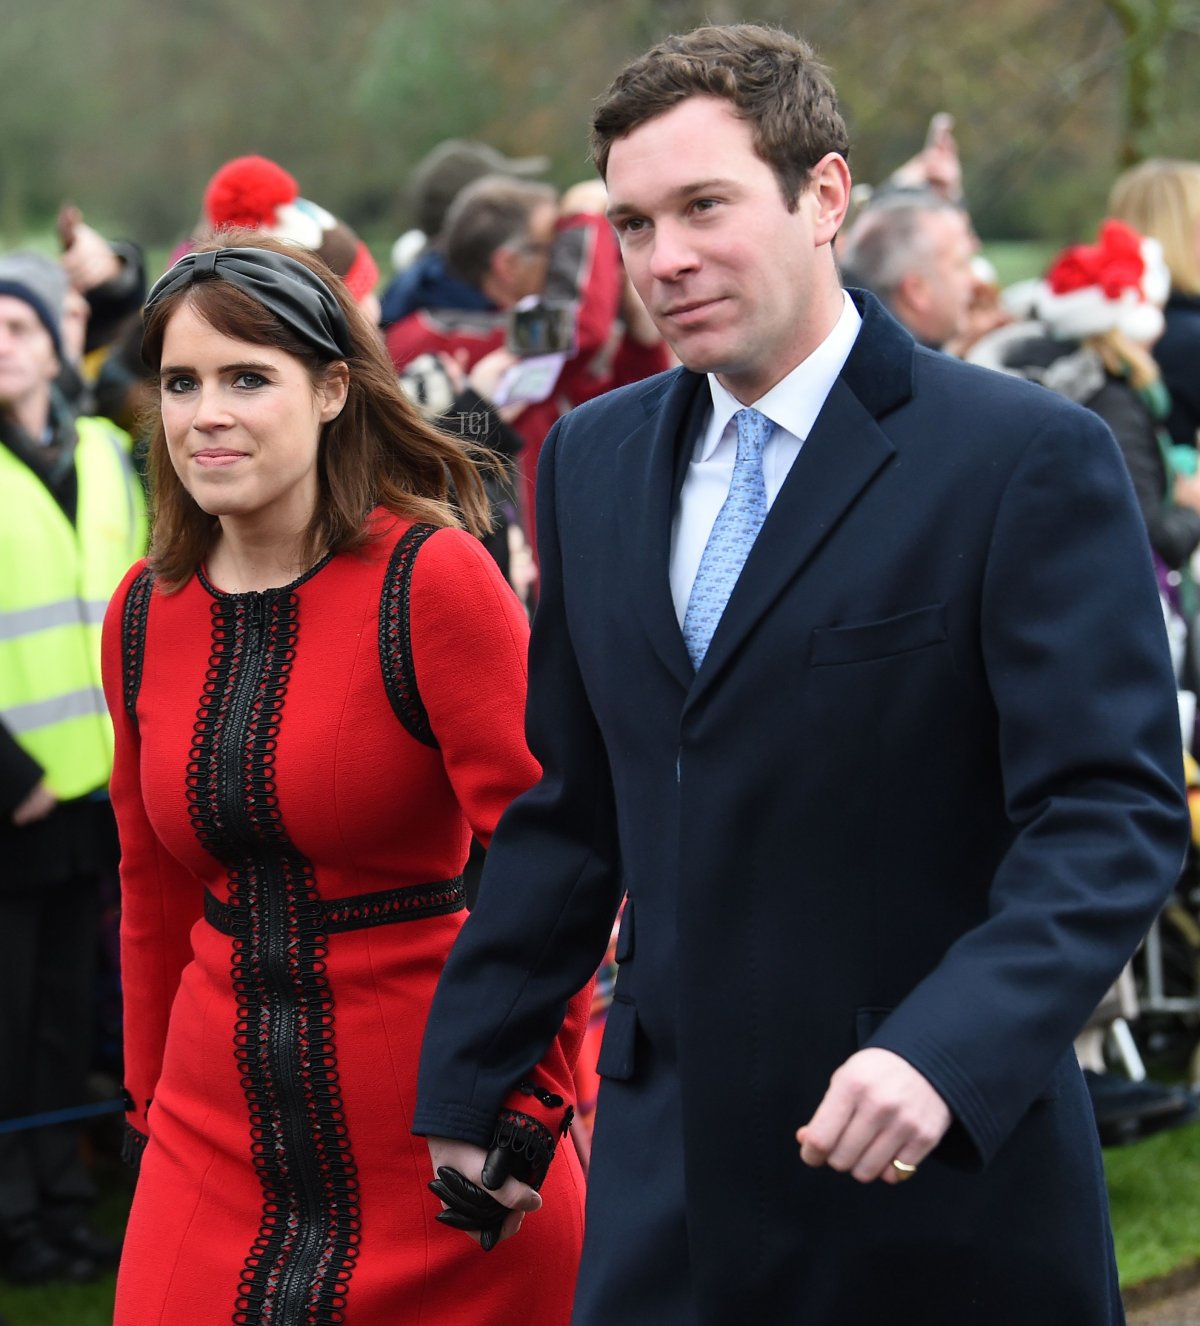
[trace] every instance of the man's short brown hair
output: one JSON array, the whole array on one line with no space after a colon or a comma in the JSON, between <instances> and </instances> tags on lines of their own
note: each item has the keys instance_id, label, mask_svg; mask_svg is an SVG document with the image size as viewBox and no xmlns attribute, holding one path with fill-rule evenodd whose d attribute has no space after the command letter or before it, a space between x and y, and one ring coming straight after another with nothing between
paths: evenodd
<instances>
[{"instance_id":1,"label":"man's short brown hair","mask_svg":"<svg viewBox=\"0 0 1200 1326\"><path fill-rule=\"evenodd\" d=\"M730 102L735 113L750 123L756 152L774 171L789 210L794 209L814 165L830 152L848 155L848 139L833 83L807 43L779 29L743 24L701 27L687 34L670 36L624 68L604 94L593 117L591 136L592 157L602 177L606 175L611 144L647 121L696 96L716 97Z\"/></svg>"},{"instance_id":2,"label":"man's short brown hair","mask_svg":"<svg viewBox=\"0 0 1200 1326\"><path fill-rule=\"evenodd\" d=\"M479 289L489 270L493 254L499 249L519 244L528 238L531 221L536 209L556 202L556 193L549 184L499 175L487 175L466 186L455 199L446 216L443 235L445 255L452 275Z\"/></svg>"}]
</instances>

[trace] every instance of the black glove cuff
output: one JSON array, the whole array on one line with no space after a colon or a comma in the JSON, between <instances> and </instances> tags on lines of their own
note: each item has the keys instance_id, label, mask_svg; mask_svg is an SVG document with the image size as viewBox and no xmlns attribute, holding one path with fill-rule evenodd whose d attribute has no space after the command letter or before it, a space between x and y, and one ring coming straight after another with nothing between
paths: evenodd
<instances>
[{"instance_id":1,"label":"black glove cuff","mask_svg":"<svg viewBox=\"0 0 1200 1326\"><path fill-rule=\"evenodd\" d=\"M534 1117L519 1111L505 1109L499 1116L489 1152L489 1162L498 1150L503 1156L503 1167L506 1173L537 1190L544 1181L556 1148L556 1140L547 1127Z\"/></svg>"},{"instance_id":2,"label":"black glove cuff","mask_svg":"<svg viewBox=\"0 0 1200 1326\"><path fill-rule=\"evenodd\" d=\"M148 1143L149 1138L126 1121L123 1126L123 1132L121 1156L123 1163L129 1166L135 1170L139 1170L143 1154Z\"/></svg>"}]
</instances>

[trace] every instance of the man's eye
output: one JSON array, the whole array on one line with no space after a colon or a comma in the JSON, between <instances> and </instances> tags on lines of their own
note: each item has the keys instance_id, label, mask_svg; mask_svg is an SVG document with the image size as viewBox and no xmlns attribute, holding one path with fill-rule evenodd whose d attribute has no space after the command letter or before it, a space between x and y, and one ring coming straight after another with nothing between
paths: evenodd
<instances>
[{"instance_id":1,"label":"man's eye","mask_svg":"<svg viewBox=\"0 0 1200 1326\"><path fill-rule=\"evenodd\" d=\"M626 217L620 222L618 227L621 234L629 235L638 233L645 229L647 224L644 218L636 217Z\"/></svg>"}]
</instances>

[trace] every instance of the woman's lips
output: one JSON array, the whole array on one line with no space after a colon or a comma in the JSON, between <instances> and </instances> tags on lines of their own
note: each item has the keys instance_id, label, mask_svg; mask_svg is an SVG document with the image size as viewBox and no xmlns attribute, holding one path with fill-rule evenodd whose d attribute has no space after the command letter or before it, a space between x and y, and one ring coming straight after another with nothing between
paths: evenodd
<instances>
[{"instance_id":1,"label":"woman's lips","mask_svg":"<svg viewBox=\"0 0 1200 1326\"><path fill-rule=\"evenodd\" d=\"M196 453L193 458L194 462L203 467L224 467L244 458L245 453L225 450L209 450Z\"/></svg>"}]
</instances>

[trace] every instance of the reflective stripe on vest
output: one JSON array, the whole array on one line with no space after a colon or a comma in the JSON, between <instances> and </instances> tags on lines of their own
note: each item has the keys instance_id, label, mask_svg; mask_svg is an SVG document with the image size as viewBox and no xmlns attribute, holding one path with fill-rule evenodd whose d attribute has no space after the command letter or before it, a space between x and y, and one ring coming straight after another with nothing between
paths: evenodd
<instances>
[{"instance_id":1,"label":"reflective stripe on vest","mask_svg":"<svg viewBox=\"0 0 1200 1326\"><path fill-rule=\"evenodd\" d=\"M5 724L15 736L64 722L68 720L95 714L106 715L107 711L103 691L95 686L75 692L59 695L50 699L19 705L6 709L4 713Z\"/></svg>"},{"instance_id":2,"label":"reflective stripe on vest","mask_svg":"<svg viewBox=\"0 0 1200 1326\"><path fill-rule=\"evenodd\" d=\"M0 446L0 691L0 720L43 769L48 783L60 800L84 795L105 784L111 772L112 736L100 686L100 634L108 598L131 563L144 553L146 527L143 497L131 462L129 437L103 419L81 419L76 422L77 512L73 526L41 480L11 452Z\"/></svg>"},{"instance_id":3,"label":"reflective stripe on vest","mask_svg":"<svg viewBox=\"0 0 1200 1326\"><path fill-rule=\"evenodd\" d=\"M90 625L102 625L107 606L107 600L82 601L78 599L68 599L56 603L6 612L0 609L0 641L15 639L20 636L65 625L76 625L81 621Z\"/></svg>"}]
</instances>

